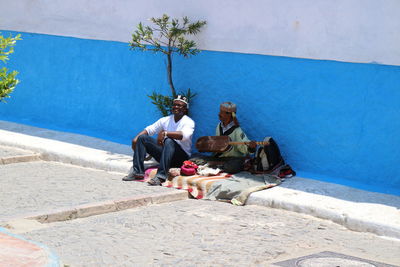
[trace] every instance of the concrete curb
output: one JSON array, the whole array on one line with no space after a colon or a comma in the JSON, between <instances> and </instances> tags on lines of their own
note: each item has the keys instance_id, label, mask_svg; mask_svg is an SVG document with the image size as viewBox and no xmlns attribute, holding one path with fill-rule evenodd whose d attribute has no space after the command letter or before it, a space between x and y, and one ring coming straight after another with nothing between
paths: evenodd
<instances>
[{"instance_id":1,"label":"concrete curb","mask_svg":"<svg viewBox=\"0 0 400 267\"><path fill-rule=\"evenodd\" d=\"M253 197L245 205L254 205L265 206L273 208L283 209L300 213L310 215L315 217L332 221L341 225L351 230L361 232L370 232L381 236L385 236L400 239L400 228L398 225L387 223L380 221L367 220L367 219L343 212L338 212L334 210L313 205L305 204L300 205L295 201L282 201L272 197L270 199Z\"/></svg>"},{"instance_id":2,"label":"concrete curb","mask_svg":"<svg viewBox=\"0 0 400 267\"><path fill-rule=\"evenodd\" d=\"M0 165L11 164L15 163L24 162L37 161L41 159L40 155L38 154L32 154L30 155L26 155L16 156L6 157L0 158Z\"/></svg>"},{"instance_id":3,"label":"concrete curb","mask_svg":"<svg viewBox=\"0 0 400 267\"><path fill-rule=\"evenodd\" d=\"M116 200L105 201L92 203L69 208L60 209L51 211L44 214L31 215L25 219L37 220L42 223L50 223L59 221L63 221L92 216L112 212L156 204L188 199L189 195L187 191L181 190L162 193L145 194Z\"/></svg>"},{"instance_id":4,"label":"concrete curb","mask_svg":"<svg viewBox=\"0 0 400 267\"><path fill-rule=\"evenodd\" d=\"M42 160L51 161L55 161L85 167L109 171L124 173L128 173L131 166L132 156L118 154L114 154L104 151L61 142L52 140L48 140L45 144L42 139L41 142L32 143L32 145L28 145L31 141L32 137L28 137L24 143L8 140L4 141L2 139L1 143L5 145L12 146L33 151L40 154Z\"/></svg>"},{"instance_id":5,"label":"concrete curb","mask_svg":"<svg viewBox=\"0 0 400 267\"><path fill-rule=\"evenodd\" d=\"M55 161L85 167L108 171L124 173L128 173L132 165L132 152L130 146L115 143L91 137L75 134L65 133L3 121L0 121L0 145L2 145L24 149L36 152L42 160ZM155 160L145 161L145 168L155 164Z\"/></svg>"}]
</instances>

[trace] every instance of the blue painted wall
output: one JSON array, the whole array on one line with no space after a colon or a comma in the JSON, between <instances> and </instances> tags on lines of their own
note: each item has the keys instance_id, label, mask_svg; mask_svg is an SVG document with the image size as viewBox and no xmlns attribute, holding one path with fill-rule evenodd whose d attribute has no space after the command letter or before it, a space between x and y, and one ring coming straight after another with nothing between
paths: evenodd
<instances>
[{"instance_id":1,"label":"blue painted wall","mask_svg":"<svg viewBox=\"0 0 400 267\"><path fill-rule=\"evenodd\" d=\"M302 175L317 179L326 180L375 191L400 194L400 171L397 167L400 163L400 67L371 64L361 64L244 54L205 51L190 59L174 58L174 82L179 91L189 87L198 94L191 108L191 115L196 122L196 137L213 134L218 120L217 115L220 101L232 101L238 103L238 118L250 138L261 140L266 136L273 136L277 141L287 162ZM20 83L8 103L0 105L0 119L95 136L122 143L129 144L131 138L145 126L157 119L159 115L147 96L155 89L165 93L169 90L166 77L164 57L156 54L130 51L127 43L89 40L27 33L23 33L23 40L18 43L8 67L19 71Z\"/></svg>"}]
</instances>

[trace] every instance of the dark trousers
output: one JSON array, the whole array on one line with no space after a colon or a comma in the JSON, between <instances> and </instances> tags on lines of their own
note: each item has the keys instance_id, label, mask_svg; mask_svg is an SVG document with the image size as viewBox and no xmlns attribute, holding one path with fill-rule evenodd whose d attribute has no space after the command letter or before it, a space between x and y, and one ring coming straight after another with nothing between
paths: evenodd
<instances>
[{"instance_id":1,"label":"dark trousers","mask_svg":"<svg viewBox=\"0 0 400 267\"><path fill-rule=\"evenodd\" d=\"M184 151L176 141L170 138L165 138L163 146L158 145L155 139L147 135L141 135L138 139L134 153L133 160L133 172L137 174L144 174L144 160L147 153L151 155L154 159L160 163L156 176L161 179L166 180L168 172L171 167L181 167L182 163L189 158L185 151Z\"/></svg>"}]
</instances>

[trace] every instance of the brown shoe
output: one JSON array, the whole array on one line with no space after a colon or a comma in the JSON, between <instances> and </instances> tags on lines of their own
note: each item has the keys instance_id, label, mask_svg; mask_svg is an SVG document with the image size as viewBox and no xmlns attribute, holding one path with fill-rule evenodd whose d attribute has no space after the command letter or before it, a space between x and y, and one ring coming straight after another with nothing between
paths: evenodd
<instances>
[{"instance_id":1,"label":"brown shoe","mask_svg":"<svg viewBox=\"0 0 400 267\"><path fill-rule=\"evenodd\" d=\"M163 182L164 182L166 181L157 177L156 177L152 178L152 179L148 181L148 184L152 186L161 186Z\"/></svg>"}]
</instances>

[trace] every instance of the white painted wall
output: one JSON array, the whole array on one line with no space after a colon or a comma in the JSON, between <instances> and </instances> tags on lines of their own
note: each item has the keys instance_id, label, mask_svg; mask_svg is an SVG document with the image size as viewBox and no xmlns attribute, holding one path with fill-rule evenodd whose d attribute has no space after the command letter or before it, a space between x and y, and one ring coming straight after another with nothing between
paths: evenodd
<instances>
[{"instance_id":1,"label":"white painted wall","mask_svg":"<svg viewBox=\"0 0 400 267\"><path fill-rule=\"evenodd\" d=\"M148 0L144 1L132 0L0 0L0 29L31 32L94 39L128 42L135 26L141 21L145 22L147 18L165 13L175 17L186 15L192 19L206 20L208 24L204 31L197 37L199 48L209 50L226 51L329 60L400 65L400 0L224 0Z\"/></svg>"}]
</instances>

